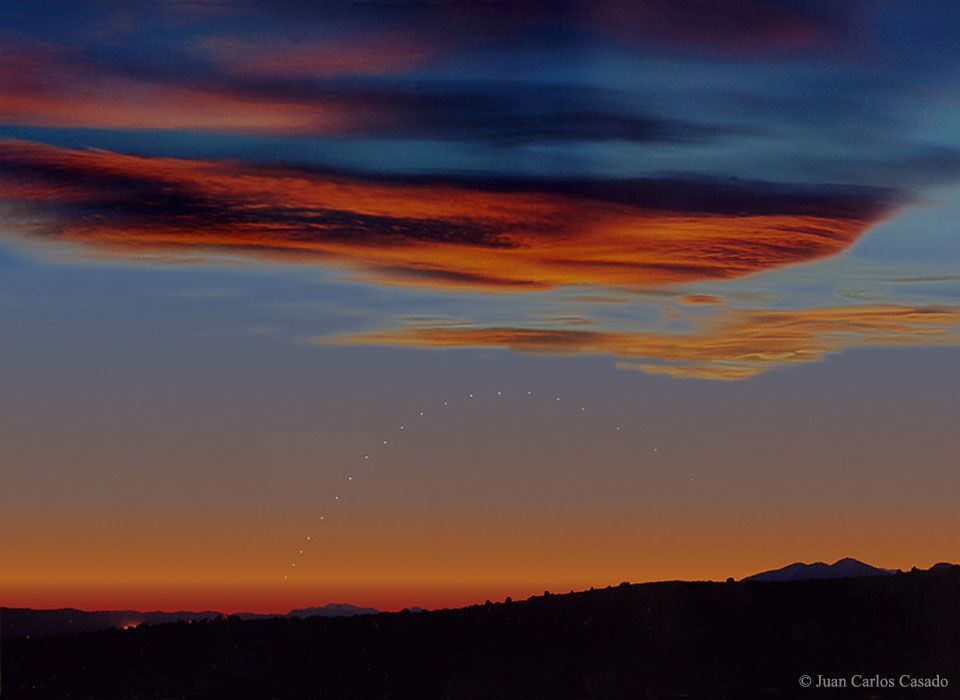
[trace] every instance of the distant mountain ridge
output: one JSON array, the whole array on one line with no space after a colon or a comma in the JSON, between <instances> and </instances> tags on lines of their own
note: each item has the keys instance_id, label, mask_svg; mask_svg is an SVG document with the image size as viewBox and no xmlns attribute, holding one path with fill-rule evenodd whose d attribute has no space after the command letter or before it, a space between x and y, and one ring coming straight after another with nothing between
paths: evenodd
<instances>
[{"instance_id":1,"label":"distant mountain ridge","mask_svg":"<svg viewBox=\"0 0 960 700\"><path fill-rule=\"evenodd\" d=\"M955 698L954 686L960 675L960 641L955 634L960 613L960 566L892 575L784 582L665 582L615 585L603 589L536 596L414 614L395 613L335 619L218 620L38 639L3 640L4 700L101 700L229 698L241 700L308 698L367 700L374 698L538 700L665 700L669 698L779 698L855 700L868 697ZM804 675L826 661L838 659L844 669L896 669L919 690L877 694L802 688Z\"/></svg>"},{"instance_id":2,"label":"distant mountain ridge","mask_svg":"<svg viewBox=\"0 0 960 700\"><path fill-rule=\"evenodd\" d=\"M285 617L290 618L299 617L303 618L312 617L350 617L360 615L378 614L380 611L374 608L366 607L360 607L344 603L330 603L323 606L294 609L285 614L236 613L230 616L246 620Z\"/></svg>"},{"instance_id":3,"label":"distant mountain ridge","mask_svg":"<svg viewBox=\"0 0 960 700\"><path fill-rule=\"evenodd\" d=\"M222 613L211 611L146 612L131 610L86 611L73 608L49 609L14 608L0 607L0 636L7 639L21 637L36 637L62 633L99 631L113 627L124 628L145 624L157 624L195 620L213 620L222 617Z\"/></svg>"},{"instance_id":4,"label":"distant mountain ridge","mask_svg":"<svg viewBox=\"0 0 960 700\"><path fill-rule=\"evenodd\" d=\"M747 577L742 580L763 582L774 581L779 582L828 579L851 578L869 576L885 576L895 574L896 570L878 568L851 557L847 557L828 565L824 562L817 562L810 564L799 562L788 565L779 569L761 572Z\"/></svg>"},{"instance_id":5,"label":"distant mountain ridge","mask_svg":"<svg viewBox=\"0 0 960 700\"><path fill-rule=\"evenodd\" d=\"M37 637L70 632L91 632L115 627L122 628L134 627L143 624L159 624L175 622L210 620L228 617L225 613L214 611L145 612L132 610L88 611L70 608L42 610L38 609L0 607L0 638ZM295 609L285 613L241 613L231 616L247 620L281 617L345 617L374 614L380 612L373 608L360 607L342 603L332 603L323 606Z\"/></svg>"}]
</instances>

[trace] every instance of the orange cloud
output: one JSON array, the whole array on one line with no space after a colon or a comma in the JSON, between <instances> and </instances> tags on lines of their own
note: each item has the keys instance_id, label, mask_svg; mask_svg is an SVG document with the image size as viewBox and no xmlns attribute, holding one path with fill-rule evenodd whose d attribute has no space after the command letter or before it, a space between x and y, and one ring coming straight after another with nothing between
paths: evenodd
<instances>
[{"instance_id":1,"label":"orange cloud","mask_svg":"<svg viewBox=\"0 0 960 700\"><path fill-rule=\"evenodd\" d=\"M524 290L576 284L631 287L736 277L838 253L894 207L888 191L834 188L793 190L762 183L722 184L676 180L590 181L501 181L376 178L275 166L255 166L238 162L133 156L98 150L76 150L20 141L0 141L0 200L31 207L57 220L42 237L79 242L108 253L227 251L242 255L348 265L371 279L422 285Z\"/></svg>"},{"instance_id":2,"label":"orange cloud","mask_svg":"<svg viewBox=\"0 0 960 700\"><path fill-rule=\"evenodd\" d=\"M680 302L691 305L714 305L723 303L723 298L714 295L704 294L688 294L680 297Z\"/></svg>"},{"instance_id":3,"label":"orange cloud","mask_svg":"<svg viewBox=\"0 0 960 700\"><path fill-rule=\"evenodd\" d=\"M960 345L960 307L915 307L892 305L826 307L795 310L741 310L719 316L704 327L689 333L647 332L450 325L422 325L404 329L315 340L319 343L395 345L423 347L500 347L535 353L595 353L615 356L618 367L674 376L716 379L744 379L776 367L818 360L829 354L856 347L924 345Z\"/></svg>"}]
</instances>

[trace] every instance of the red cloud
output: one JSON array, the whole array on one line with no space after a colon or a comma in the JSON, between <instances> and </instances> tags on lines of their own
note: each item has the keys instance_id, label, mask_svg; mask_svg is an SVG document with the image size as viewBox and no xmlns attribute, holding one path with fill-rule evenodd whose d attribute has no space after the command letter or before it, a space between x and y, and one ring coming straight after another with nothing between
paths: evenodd
<instances>
[{"instance_id":1,"label":"red cloud","mask_svg":"<svg viewBox=\"0 0 960 700\"><path fill-rule=\"evenodd\" d=\"M793 192L760 183L725 185L668 180L544 182L377 179L283 167L262 167L237 162L131 156L99 150L75 150L17 141L0 142L0 198L56 217L56 225L43 233L112 253L218 250L239 254L347 264L377 279L419 284L497 289L527 289L576 284L632 287L734 277L839 253L892 208L887 191L807 188Z\"/></svg>"}]
</instances>

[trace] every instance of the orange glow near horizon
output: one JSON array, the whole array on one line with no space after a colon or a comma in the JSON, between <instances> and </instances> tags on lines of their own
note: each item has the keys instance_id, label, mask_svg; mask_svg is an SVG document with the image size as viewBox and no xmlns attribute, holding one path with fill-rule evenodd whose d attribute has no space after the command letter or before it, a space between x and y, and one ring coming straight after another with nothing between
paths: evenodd
<instances>
[{"instance_id":1,"label":"orange glow near horizon","mask_svg":"<svg viewBox=\"0 0 960 700\"><path fill-rule=\"evenodd\" d=\"M827 512L795 522L777 521L772 511L761 516L769 521L763 541L744 535L736 513L719 521L704 514L680 524L665 514L651 516L635 530L614 524L624 515L607 518L579 530L557 531L561 536L547 538L511 523L501 523L481 546L467 546L462 523L409 541L400 551L384 543L375 525L367 526L348 543L330 541L326 557L338 562L333 570L316 561L287 582L257 563L274 559L276 553L263 547L241 554L239 547L216 559L177 549L175 532L157 546L165 551L154 561L120 567L109 561L120 535L87 544L82 563L63 560L55 567L13 566L0 579L0 599L7 607L156 610L215 610L223 612L278 612L330 603L346 603L389 611L412 607L434 608L463 606L511 597L518 600L547 591L558 593L619 584L623 579L634 583L665 580L724 580L728 575L737 578L797 561L835 560L850 555L887 568L927 567L950 556L953 513L928 512L929 524L940 523L921 536L902 529L879 508L869 514ZM838 530L845 532L844 545L828 544ZM644 536L644 527L656 535L655 541ZM790 551L791 561L783 561L784 551Z\"/></svg>"},{"instance_id":2,"label":"orange glow near horizon","mask_svg":"<svg viewBox=\"0 0 960 700\"><path fill-rule=\"evenodd\" d=\"M737 578L796 562L833 561L850 555L849 551L837 549L834 555L822 556L823 546L809 547L810 556L793 556L786 560L781 552L761 552L753 550L736 555L728 551L727 563L714 566L708 570L682 562L664 562L656 572L642 578L615 570L595 571L578 575L548 573L542 576L519 579L513 574L505 581L477 581L439 582L433 581L371 584L369 579L333 586L317 582L306 582L281 587L265 584L240 586L228 583L194 585L184 584L155 585L147 581L120 586L108 582L71 582L68 578L56 587L46 588L41 583L20 587L0 584L0 598L4 607L43 609L75 608L80 610L195 611L282 613L295 609L342 603L389 612L416 607L428 609L452 608L480 604L486 600L501 601L508 597L518 600L548 592L563 593L617 585L625 580L631 583L683 580L723 581L729 574ZM915 565L924 569L948 558L949 542L944 541L923 551L910 542L908 551L896 551L878 560L856 552L856 557L878 566L908 570ZM669 564L681 564L680 568L669 568Z\"/></svg>"}]
</instances>

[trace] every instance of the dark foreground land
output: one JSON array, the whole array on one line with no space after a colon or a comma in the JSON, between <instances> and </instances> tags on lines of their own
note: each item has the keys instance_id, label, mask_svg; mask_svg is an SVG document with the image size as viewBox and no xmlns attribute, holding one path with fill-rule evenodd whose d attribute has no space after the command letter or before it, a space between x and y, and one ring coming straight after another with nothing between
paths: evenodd
<instances>
[{"instance_id":1,"label":"dark foreground land","mask_svg":"<svg viewBox=\"0 0 960 700\"><path fill-rule=\"evenodd\" d=\"M7 641L2 650L2 698L39 698L108 700L204 698L459 699L487 700L692 698L960 697L960 567L882 577L782 583L663 583L634 585L437 612L384 614L344 619L220 620ZM849 688L856 674L899 682L901 676L947 679L947 689ZM846 690L802 689L798 681L803 674L846 679Z\"/></svg>"}]
</instances>

